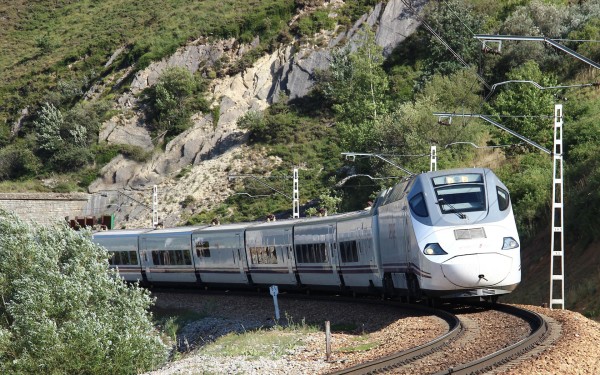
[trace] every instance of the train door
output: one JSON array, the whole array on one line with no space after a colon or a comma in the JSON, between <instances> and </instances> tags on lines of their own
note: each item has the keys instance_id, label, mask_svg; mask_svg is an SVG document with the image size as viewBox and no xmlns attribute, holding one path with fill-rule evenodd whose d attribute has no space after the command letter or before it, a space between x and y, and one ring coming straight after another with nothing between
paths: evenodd
<instances>
[{"instance_id":1,"label":"train door","mask_svg":"<svg viewBox=\"0 0 600 375\"><path fill-rule=\"evenodd\" d=\"M247 267L244 253L242 232L230 233L203 233L195 234L192 238L194 249L194 257L196 265L196 269L203 283L226 284L244 284L248 282L246 273Z\"/></svg>"},{"instance_id":2,"label":"train door","mask_svg":"<svg viewBox=\"0 0 600 375\"><path fill-rule=\"evenodd\" d=\"M184 233L178 234L166 234L144 236L141 240L142 266L147 280L151 283L184 283L195 282L196 278L190 249L189 234Z\"/></svg>"},{"instance_id":3,"label":"train door","mask_svg":"<svg viewBox=\"0 0 600 375\"><path fill-rule=\"evenodd\" d=\"M315 224L313 225L299 226L295 228L294 238L295 250L295 260L300 281L303 285L326 286L333 286L340 287L342 283L338 273L339 267L339 259L337 254L336 241L336 233L334 224L324 225Z\"/></svg>"},{"instance_id":4,"label":"train door","mask_svg":"<svg viewBox=\"0 0 600 375\"><path fill-rule=\"evenodd\" d=\"M293 285L297 284L292 265L291 251L292 241L292 232L291 228L268 228L258 227L246 232L246 248L248 266L254 283L267 285L272 284L289 285Z\"/></svg>"}]
</instances>

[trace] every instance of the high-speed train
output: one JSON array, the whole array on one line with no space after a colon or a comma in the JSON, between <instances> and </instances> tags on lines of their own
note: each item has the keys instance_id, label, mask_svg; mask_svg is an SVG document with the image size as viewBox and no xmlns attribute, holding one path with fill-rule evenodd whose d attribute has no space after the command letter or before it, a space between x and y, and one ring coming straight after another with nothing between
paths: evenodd
<instances>
[{"instance_id":1,"label":"high-speed train","mask_svg":"<svg viewBox=\"0 0 600 375\"><path fill-rule=\"evenodd\" d=\"M491 170L483 168L469 168L438 171L413 175L381 193L370 208L360 211L321 217L274 221L174 228L100 231L93 234L93 241L103 246L112 254L111 263L125 280L151 284L187 284L200 286L253 287L276 285L281 289L321 289L339 292L377 293L400 296L439 298L472 297L495 300L501 295L514 291L521 279L520 245L508 190Z\"/></svg>"}]
</instances>

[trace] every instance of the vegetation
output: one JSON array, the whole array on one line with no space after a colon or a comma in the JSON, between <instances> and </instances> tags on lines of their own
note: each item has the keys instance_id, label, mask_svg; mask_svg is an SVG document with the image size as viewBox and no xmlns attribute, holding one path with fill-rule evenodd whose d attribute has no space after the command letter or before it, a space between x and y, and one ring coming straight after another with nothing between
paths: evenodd
<instances>
[{"instance_id":1,"label":"vegetation","mask_svg":"<svg viewBox=\"0 0 600 375\"><path fill-rule=\"evenodd\" d=\"M39 373L126 374L143 372L159 366L166 360L167 350L153 326L147 309L152 303L148 292L134 285L128 285L114 272L109 269L107 251L90 242L90 232L76 232L63 225L40 227L27 225L13 215L0 210L0 267L3 271L0 277L0 292L2 299L0 306L0 372L5 373Z\"/></svg>"},{"instance_id":2,"label":"vegetation","mask_svg":"<svg viewBox=\"0 0 600 375\"><path fill-rule=\"evenodd\" d=\"M318 332L318 328L314 326L308 325L303 322L299 324L292 323L286 326L277 325L270 328L264 328L248 331L241 333L230 333L224 336L217 338L214 342L204 346L199 351L200 354L207 355L214 357L229 357L244 356L251 359L257 359L263 357L268 357L274 359L278 358L287 353L292 349L303 344L303 338L308 333Z\"/></svg>"}]
</instances>

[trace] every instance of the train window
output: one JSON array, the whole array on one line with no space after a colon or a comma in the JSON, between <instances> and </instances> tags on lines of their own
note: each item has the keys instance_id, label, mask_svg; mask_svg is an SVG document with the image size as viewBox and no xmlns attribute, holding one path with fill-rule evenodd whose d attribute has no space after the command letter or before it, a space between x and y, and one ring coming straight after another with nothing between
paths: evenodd
<instances>
[{"instance_id":1,"label":"train window","mask_svg":"<svg viewBox=\"0 0 600 375\"><path fill-rule=\"evenodd\" d=\"M318 243L314 244L308 244L296 245L295 249L296 251L296 259L297 263L328 263L328 258L325 243Z\"/></svg>"},{"instance_id":2,"label":"train window","mask_svg":"<svg viewBox=\"0 0 600 375\"><path fill-rule=\"evenodd\" d=\"M153 263L155 265L192 265L191 256L188 250L155 250L151 251Z\"/></svg>"},{"instance_id":3,"label":"train window","mask_svg":"<svg viewBox=\"0 0 600 375\"><path fill-rule=\"evenodd\" d=\"M138 265L137 253L136 251L114 251L109 259L109 265Z\"/></svg>"},{"instance_id":4,"label":"train window","mask_svg":"<svg viewBox=\"0 0 600 375\"><path fill-rule=\"evenodd\" d=\"M426 217L428 216L428 212L423 195L422 193L417 194L411 198L409 204L415 215L422 217Z\"/></svg>"},{"instance_id":5,"label":"train window","mask_svg":"<svg viewBox=\"0 0 600 375\"><path fill-rule=\"evenodd\" d=\"M503 189L499 187L497 187L497 192L499 209L502 211L506 210L509 206L510 201L508 192Z\"/></svg>"},{"instance_id":6,"label":"train window","mask_svg":"<svg viewBox=\"0 0 600 375\"><path fill-rule=\"evenodd\" d=\"M264 247L250 247L251 260L253 264L277 264L277 250L275 246L268 246Z\"/></svg>"},{"instance_id":7,"label":"train window","mask_svg":"<svg viewBox=\"0 0 600 375\"><path fill-rule=\"evenodd\" d=\"M116 251L114 252L112 252L112 256L109 259L109 264L112 265L116 265L121 264L120 256L120 252Z\"/></svg>"},{"instance_id":8,"label":"train window","mask_svg":"<svg viewBox=\"0 0 600 375\"><path fill-rule=\"evenodd\" d=\"M440 208L444 214L461 212L478 211L484 211L486 208L485 197L485 193L483 184L457 184L438 188L435 189Z\"/></svg>"},{"instance_id":9,"label":"train window","mask_svg":"<svg viewBox=\"0 0 600 375\"><path fill-rule=\"evenodd\" d=\"M340 243L340 251L341 261L344 263L355 262L359 262L358 255L358 249L356 241L345 241Z\"/></svg>"},{"instance_id":10,"label":"train window","mask_svg":"<svg viewBox=\"0 0 600 375\"><path fill-rule=\"evenodd\" d=\"M195 247L196 249L196 253L198 257L209 257L211 256L210 251L210 245L208 241L201 241L201 240L196 242Z\"/></svg>"}]
</instances>

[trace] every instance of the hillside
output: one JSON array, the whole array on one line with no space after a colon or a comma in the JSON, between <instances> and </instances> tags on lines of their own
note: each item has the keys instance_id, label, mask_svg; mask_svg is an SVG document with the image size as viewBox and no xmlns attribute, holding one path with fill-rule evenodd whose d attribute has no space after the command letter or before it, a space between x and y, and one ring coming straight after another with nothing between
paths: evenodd
<instances>
[{"instance_id":1,"label":"hillside","mask_svg":"<svg viewBox=\"0 0 600 375\"><path fill-rule=\"evenodd\" d=\"M550 149L552 140L551 114L555 102L565 103L565 213L567 249L567 292L569 306L597 318L600 308L589 301L600 300L597 251L600 201L599 135L600 129L596 70L554 48L536 42L504 42L501 49L484 55L481 43L472 34L542 35L559 40L591 60L600 61L600 6L595 0L571 4L565 1L485 1L403 2L290 0L181 2L51 1L25 2L12 0L0 6L0 17L4 24L0 36L0 172L0 191L90 191L103 203L105 213L115 213L120 226L149 226L152 185L158 185L161 221L169 226L210 221L216 215L224 221L257 220L272 212L280 217L290 216L291 202L277 191L291 192L290 169L299 167L302 212L326 205L331 211L357 209L403 172L375 159L357 159L353 164L341 159L341 151L368 152L388 155L397 163L413 171L429 169L429 146L438 145L439 168L477 165L492 167L510 188L523 244L523 285L512 298L517 302L535 304L547 301L549 238L548 220L551 191L551 159L477 119L454 118L452 126L440 126L434 112L487 114L511 129ZM353 178L339 188L335 183L354 174L367 174L388 179ZM491 95L491 84L510 80L521 82L499 86Z\"/></svg>"}]
</instances>

